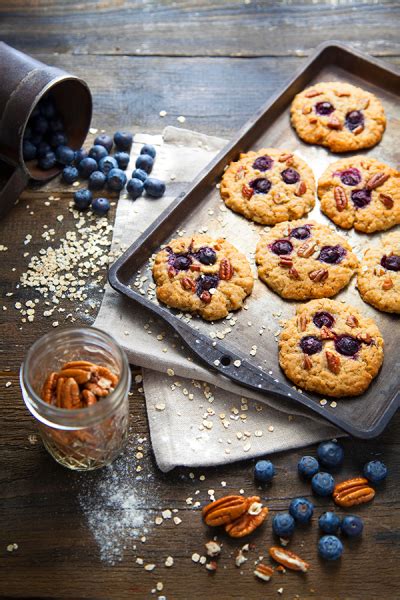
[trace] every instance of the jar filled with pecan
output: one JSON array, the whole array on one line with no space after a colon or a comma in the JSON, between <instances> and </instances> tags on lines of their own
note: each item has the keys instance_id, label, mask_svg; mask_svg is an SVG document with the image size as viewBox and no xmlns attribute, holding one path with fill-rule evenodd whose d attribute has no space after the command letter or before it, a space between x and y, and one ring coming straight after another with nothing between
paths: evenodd
<instances>
[{"instance_id":1,"label":"jar filled with pecan","mask_svg":"<svg viewBox=\"0 0 400 600\"><path fill-rule=\"evenodd\" d=\"M127 440L129 409L128 393L130 388L131 376L127 358L119 346L109 335L95 328L72 328L46 334L32 345L20 370L20 380L24 401L30 412L37 420L39 429L44 445L56 461L69 468L76 470L93 470L109 464L119 455Z\"/></svg>"}]
</instances>

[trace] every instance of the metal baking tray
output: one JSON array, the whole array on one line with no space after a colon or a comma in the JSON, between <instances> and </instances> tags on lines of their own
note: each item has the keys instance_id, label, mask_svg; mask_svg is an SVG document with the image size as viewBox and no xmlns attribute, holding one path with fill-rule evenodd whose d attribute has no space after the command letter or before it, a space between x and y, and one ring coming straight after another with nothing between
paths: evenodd
<instances>
[{"instance_id":1,"label":"metal baking tray","mask_svg":"<svg viewBox=\"0 0 400 600\"><path fill-rule=\"evenodd\" d=\"M315 82L334 80L348 81L375 93L383 102L387 117L387 129L380 144L364 153L394 165L400 163L400 122L398 118L400 87L400 74L380 61L360 53L340 43L329 42L319 46L304 66L285 87L253 116L237 135L200 174L187 191L176 198L162 214L113 265L109 272L109 282L114 289L144 306L170 324L199 360L215 371L248 388L307 407L345 431L359 438L372 438L381 433L400 405L399 316L381 313L362 301L355 287L355 280L335 298L347 301L375 319L385 338L385 360L380 373L365 393L359 397L336 400L338 406L320 405L321 396L296 390L280 369L275 334L279 329L277 317L284 319L293 316L296 303L283 300L260 281L256 280L253 293L246 301L247 309L235 312L236 324L222 340L209 335L227 328L227 321L210 324L199 318L184 318L175 311L142 294L132 285L137 276L147 277L147 285L152 281L149 263L151 255L183 229L186 235L202 231L206 225L208 235L225 237L248 256L252 265L256 245L263 228L232 212L223 205L217 187L225 166L242 152L271 146L294 151L309 163L317 179L328 165L342 156L332 154L324 148L305 144L299 139L290 125L289 108L294 95ZM365 246L379 239L379 234L369 235L339 230L350 242L360 257ZM309 216L322 222L330 222L320 212L318 199L315 208ZM258 346L255 357L248 354L253 346ZM242 362L239 369L233 364L238 358ZM262 335L258 332L264 327Z\"/></svg>"}]
</instances>

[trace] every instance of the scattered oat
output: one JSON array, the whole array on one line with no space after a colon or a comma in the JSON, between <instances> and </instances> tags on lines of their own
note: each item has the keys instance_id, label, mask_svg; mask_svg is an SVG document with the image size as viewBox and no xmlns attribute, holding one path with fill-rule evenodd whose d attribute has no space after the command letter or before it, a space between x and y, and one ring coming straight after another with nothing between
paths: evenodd
<instances>
[{"instance_id":1,"label":"scattered oat","mask_svg":"<svg viewBox=\"0 0 400 600\"><path fill-rule=\"evenodd\" d=\"M186 119L184 116L178 116L177 119L178 122L183 123L187 120Z\"/></svg>"},{"instance_id":2,"label":"scattered oat","mask_svg":"<svg viewBox=\"0 0 400 600\"><path fill-rule=\"evenodd\" d=\"M165 561L165 567L169 568L173 566L174 562L174 560L172 556L168 556Z\"/></svg>"},{"instance_id":3,"label":"scattered oat","mask_svg":"<svg viewBox=\"0 0 400 600\"><path fill-rule=\"evenodd\" d=\"M175 516L174 515L173 520L175 525L179 525L182 521L179 517Z\"/></svg>"},{"instance_id":4,"label":"scattered oat","mask_svg":"<svg viewBox=\"0 0 400 600\"><path fill-rule=\"evenodd\" d=\"M146 564L144 567L145 570L148 571L153 571L155 569L156 565L151 563L150 564Z\"/></svg>"},{"instance_id":5,"label":"scattered oat","mask_svg":"<svg viewBox=\"0 0 400 600\"><path fill-rule=\"evenodd\" d=\"M166 112L168 111L162 110L159 112L159 116L163 118L163 117L167 116L168 113Z\"/></svg>"},{"instance_id":6,"label":"scattered oat","mask_svg":"<svg viewBox=\"0 0 400 600\"><path fill-rule=\"evenodd\" d=\"M193 562L198 563L200 559L200 555L197 553L193 553L191 558Z\"/></svg>"},{"instance_id":7,"label":"scattered oat","mask_svg":"<svg viewBox=\"0 0 400 600\"><path fill-rule=\"evenodd\" d=\"M12 384L12 382L11 381L7 381L5 385L6 388L9 388Z\"/></svg>"},{"instance_id":8,"label":"scattered oat","mask_svg":"<svg viewBox=\"0 0 400 600\"><path fill-rule=\"evenodd\" d=\"M96 128L91 127L90 129L89 127L89 132L90 134L94 134L98 133L98 129Z\"/></svg>"}]
</instances>

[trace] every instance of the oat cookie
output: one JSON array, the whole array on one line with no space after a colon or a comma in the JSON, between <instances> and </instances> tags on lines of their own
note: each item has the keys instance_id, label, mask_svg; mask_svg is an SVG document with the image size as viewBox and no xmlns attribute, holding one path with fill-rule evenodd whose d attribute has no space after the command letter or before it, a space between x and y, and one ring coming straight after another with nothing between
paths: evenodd
<instances>
[{"instance_id":1,"label":"oat cookie","mask_svg":"<svg viewBox=\"0 0 400 600\"><path fill-rule=\"evenodd\" d=\"M384 236L378 246L367 249L359 269L357 285L361 296L364 300L379 310L386 312L400 313L400 230Z\"/></svg>"},{"instance_id":2,"label":"oat cookie","mask_svg":"<svg viewBox=\"0 0 400 600\"><path fill-rule=\"evenodd\" d=\"M287 322L281 334L279 344L279 363L287 377L296 385L306 390L334 397L354 396L363 393L377 374L383 362L383 351L384 341L378 328L373 320L363 316L355 307L329 299L312 300L298 307L295 316Z\"/></svg>"},{"instance_id":3,"label":"oat cookie","mask_svg":"<svg viewBox=\"0 0 400 600\"><path fill-rule=\"evenodd\" d=\"M375 95L360 88L347 83L334 81L318 83L304 90L295 96L291 108L291 118L292 124L300 138L309 143L327 146L332 152L346 152L374 146L381 140L386 124L386 120L383 106Z\"/></svg>"},{"instance_id":4,"label":"oat cookie","mask_svg":"<svg viewBox=\"0 0 400 600\"><path fill-rule=\"evenodd\" d=\"M298 300L327 297L332 297L348 284L358 265L358 260L347 241L327 226L311 220L302 220L279 224L274 227L266 234L262 236L257 246L255 259L258 266L258 275L267 285L284 298Z\"/></svg>"},{"instance_id":5,"label":"oat cookie","mask_svg":"<svg viewBox=\"0 0 400 600\"><path fill-rule=\"evenodd\" d=\"M372 158L361 156L342 159L332 163L319 179L318 186L318 193L321 203L321 210L339 226L348 229L352 227L359 231L369 233L384 230L400 223L400 173L393 168Z\"/></svg>"},{"instance_id":6,"label":"oat cookie","mask_svg":"<svg viewBox=\"0 0 400 600\"><path fill-rule=\"evenodd\" d=\"M194 235L193 237L173 239L168 245L157 253L153 268L153 276L156 283L157 299L171 307L186 311L197 313L206 320L215 320L225 318L230 311L241 308L246 297L252 292L254 281L249 263L245 256L223 238L216 239L203 235Z\"/></svg>"},{"instance_id":7,"label":"oat cookie","mask_svg":"<svg viewBox=\"0 0 400 600\"><path fill-rule=\"evenodd\" d=\"M258 223L270 225L289 220L300 218L305 215L315 206L315 182L312 170L303 160L288 151L271 148L266 148L258 151L241 154L239 160L230 164L223 175L220 187L221 196L227 206L233 210Z\"/></svg>"}]
</instances>

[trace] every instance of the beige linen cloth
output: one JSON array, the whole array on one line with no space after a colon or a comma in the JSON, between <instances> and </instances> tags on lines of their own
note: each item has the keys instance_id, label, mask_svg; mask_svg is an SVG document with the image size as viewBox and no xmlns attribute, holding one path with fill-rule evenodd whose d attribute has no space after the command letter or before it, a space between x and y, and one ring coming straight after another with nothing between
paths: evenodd
<instances>
[{"instance_id":1,"label":"beige linen cloth","mask_svg":"<svg viewBox=\"0 0 400 600\"><path fill-rule=\"evenodd\" d=\"M103 301L94 326L110 333L124 349L131 363L143 367L143 380L152 445L159 468L166 472L179 465L194 467L221 464L304 446L343 434L337 429L288 400L278 400L240 387L223 377L208 370L197 362L175 334L169 331L166 325L139 305L116 292L107 284ZM134 202L122 193L118 203L112 247L115 251L132 243L209 162L225 144L226 140L168 126L162 136L136 135L128 171L133 170L135 160L143 143L153 143L158 150L153 175L167 181L167 194L157 201L142 196Z\"/></svg>"}]
</instances>

